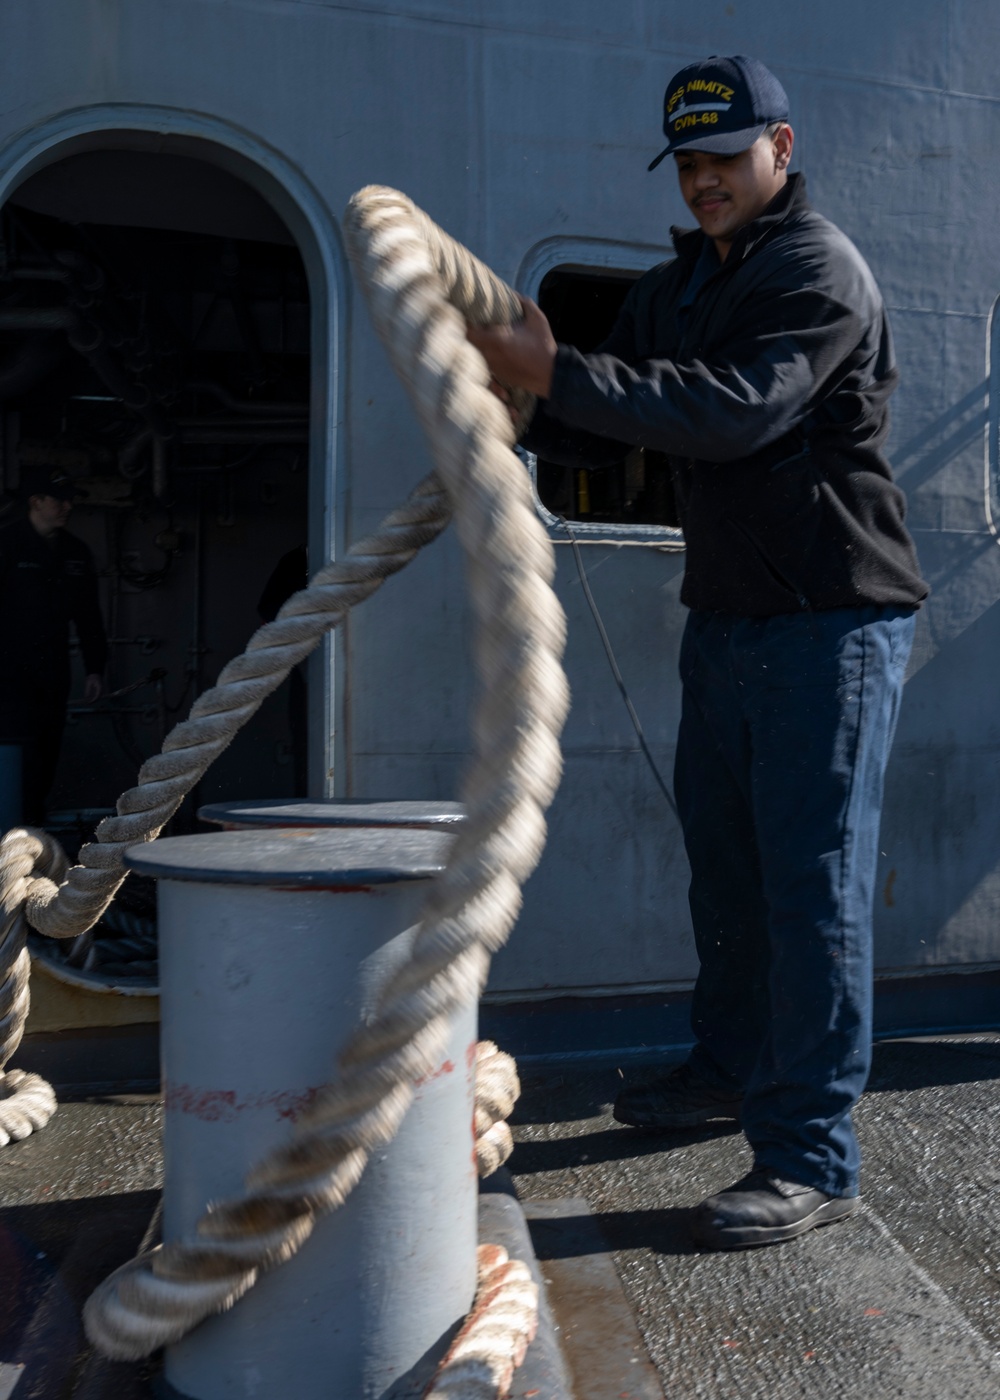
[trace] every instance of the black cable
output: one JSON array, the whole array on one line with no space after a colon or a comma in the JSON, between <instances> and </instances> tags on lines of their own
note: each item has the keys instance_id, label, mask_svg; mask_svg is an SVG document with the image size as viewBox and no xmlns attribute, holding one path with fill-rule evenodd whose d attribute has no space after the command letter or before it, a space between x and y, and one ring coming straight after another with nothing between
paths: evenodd
<instances>
[{"instance_id":1,"label":"black cable","mask_svg":"<svg viewBox=\"0 0 1000 1400\"><path fill-rule=\"evenodd\" d=\"M578 540L565 516L558 517L569 536L583 592L598 630L613 675L631 720L642 751L657 783L673 814L679 819L679 814L675 801L664 780L650 751L638 716L630 697L615 656L609 637L592 593L584 566Z\"/></svg>"}]
</instances>

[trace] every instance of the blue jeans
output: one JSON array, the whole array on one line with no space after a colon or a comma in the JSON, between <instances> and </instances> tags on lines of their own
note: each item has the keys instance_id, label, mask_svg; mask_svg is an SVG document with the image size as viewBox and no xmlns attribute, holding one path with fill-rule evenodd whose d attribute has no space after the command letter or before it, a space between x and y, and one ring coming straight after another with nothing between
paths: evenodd
<instances>
[{"instance_id":1,"label":"blue jeans","mask_svg":"<svg viewBox=\"0 0 1000 1400\"><path fill-rule=\"evenodd\" d=\"M759 1165L831 1195L856 1195L861 1155L849 1116L871 1068L872 916L883 781L915 625L912 609L870 607L758 618L692 611L680 650L683 703L675 771L676 793L692 875L689 897L700 967L693 1003L694 1068L717 1086L743 1093L742 1125Z\"/></svg>"}]
</instances>

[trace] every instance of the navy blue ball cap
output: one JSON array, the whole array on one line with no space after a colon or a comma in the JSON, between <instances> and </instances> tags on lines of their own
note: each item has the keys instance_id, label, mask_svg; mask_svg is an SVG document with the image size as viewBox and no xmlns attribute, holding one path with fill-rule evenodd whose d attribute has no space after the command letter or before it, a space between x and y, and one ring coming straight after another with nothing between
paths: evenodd
<instances>
[{"instance_id":1,"label":"navy blue ball cap","mask_svg":"<svg viewBox=\"0 0 1000 1400\"><path fill-rule=\"evenodd\" d=\"M60 500L73 501L79 498L80 492L73 478L63 468L33 464L27 466L22 470L19 490L20 497L27 499L34 495L53 497Z\"/></svg>"},{"instance_id":2,"label":"navy blue ball cap","mask_svg":"<svg viewBox=\"0 0 1000 1400\"><path fill-rule=\"evenodd\" d=\"M674 76L665 91L663 129L669 144L649 165L648 170L655 169L667 155L687 147L722 154L738 154L753 145L772 122L788 120L789 104L784 88L764 64L752 57L737 55L730 57L715 57L685 67Z\"/></svg>"}]
</instances>

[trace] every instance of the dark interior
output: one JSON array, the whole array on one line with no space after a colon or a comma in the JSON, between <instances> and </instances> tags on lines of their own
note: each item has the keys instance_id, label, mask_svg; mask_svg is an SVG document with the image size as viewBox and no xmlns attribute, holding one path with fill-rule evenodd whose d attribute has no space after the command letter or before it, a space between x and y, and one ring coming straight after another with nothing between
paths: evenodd
<instances>
[{"instance_id":1,"label":"dark interior","mask_svg":"<svg viewBox=\"0 0 1000 1400\"><path fill-rule=\"evenodd\" d=\"M540 500L554 515L581 522L676 526L669 468L663 454L637 448L626 452L611 466L590 471L537 459L537 489ZM539 304L548 317L557 340L587 353L597 349L611 330L635 274L623 272L599 272L573 267L558 267L546 275L539 290Z\"/></svg>"}]
</instances>

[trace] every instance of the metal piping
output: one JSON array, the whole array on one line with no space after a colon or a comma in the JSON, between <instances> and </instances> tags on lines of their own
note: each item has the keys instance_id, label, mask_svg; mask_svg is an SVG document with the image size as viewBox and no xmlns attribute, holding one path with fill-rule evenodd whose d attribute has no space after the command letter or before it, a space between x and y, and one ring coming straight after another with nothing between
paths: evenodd
<instances>
[{"instance_id":1,"label":"metal piping","mask_svg":"<svg viewBox=\"0 0 1000 1400\"><path fill-rule=\"evenodd\" d=\"M258 430L250 426L229 429L223 428L213 430L209 423L203 427L181 430L181 442L186 445L251 445L255 446L297 444L308 441L308 429L306 423L299 427L272 428L263 424Z\"/></svg>"},{"instance_id":2,"label":"metal piping","mask_svg":"<svg viewBox=\"0 0 1000 1400\"><path fill-rule=\"evenodd\" d=\"M32 339L0 363L0 400L9 399L26 392L45 379L64 357L66 353L66 345L53 334L43 334Z\"/></svg>"},{"instance_id":3,"label":"metal piping","mask_svg":"<svg viewBox=\"0 0 1000 1400\"><path fill-rule=\"evenodd\" d=\"M51 252L36 261L29 254L17 266L6 269L4 275L18 280L44 280L70 282L88 292L98 291L106 284L105 275L100 267L84 255L74 251L64 249Z\"/></svg>"},{"instance_id":4,"label":"metal piping","mask_svg":"<svg viewBox=\"0 0 1000 1400\"><path fill-rule=\"evenodd\" d=\"M187 391L208 394L215 398L226 408L235 413L250 416L299 417L308 417L308 405L289 401L249 401L239 399L220 385L212 381L192 381L185 386Z\"/></svg>"},{"instance_id":5,"label":"metal piping","mask_svg":"<svg viewBox=\"0 0 1000 1400\"><path fill-rule=\"evenodd\" d=\"M59 282L65 284L71 283L86 292L91 293L98 291L106 284L102 270L88 259L79 254L66 250L52 253L53 262L40 263L35 265L28 261L7 269L2 274L3 280Z\"/></svg>"},{"instance_id":6,"label":"metal piping","mask_svg":"<svg viewBox=\"0 0 1000 1400\"><path fill-rule=\"evenodd\" d=\"M0 308L0 331L15 330L69 330L77 324L78 318L75 312L65 307L50 307L42 308L20 307L18 308Z\"/></svg>"},{"instance_id":7,"label":"metal piping","mask_svg":"<svg viewBox=\"0 0 1000 1400\"><path fill-rule=\"evenodd\" d=\"M97 324L74 316L73 325L66 329L71 346L84 357L109 389L132 411L144 419L155 434L162 437L171 437L173 429L162 409L155 403L147 386L133 382L107 348L102 330Z\"/></svg>"},{"instance_id":8,"label":"metal piping","mask_svg":"<svg viewBox=\"0 0 1000 1400\"><path fill-rule=\"evenodd\" d=\"M165 438L161 436L154 436L152 448L152 494L159 501L166 495L168 484L168 470L167 443Z\"/></svg>"},{"instance_id":9,"label":"metal piping","mask_svg":"<svg viewBox=\"0 0 1000 1400\"><path fill-rule=\"evenodd\" d=\"M182 416L175 419L178 430L234 430L248 432L282 430L305 431L308 422L304 418L278 415L257 420L236 416L224 415L208 416Z\"/></svg>"},{"instance_id":10,"label":"metal piping","mask_svg":"<svg viewBox=\"0 0 1000 1400\"><path fill-rule=\"evenodd\" d=\"M0 330L64 330L73 349L84 357L111 392L129 409L144 419L154 433L162 437L172 436L172 427L147 386L133 379L109 350L109 346L120 348L133 339L116 314L114 306L107 307L110 324L103 326L83 315L97 304L106 285L106 276L99 266L81 254L66 249L53 252L49 261L33 267L30 262L8 270L4 276L22 281L56 281L66 284L71 305L67 307L0 307Z\"/></svg>"},{"instance_id":11,"label":"metal piping","mask_svg":"<svg viewBox=\"0 0 1000 1400\"><path fill-rule=\"evenodd\" d=\"M148 463L142 461L143 451L154 436L151 428L143 428L138 431L124 446L119 453L118 462L119 473L128 480L134 480L143 475L147 469Z\"/></svg>"},{"instance_id":12,"label":"metal piping","mask_svg":"<svg viewBox=\"0 0 1000 1400\"><path fill-rule=\"evenodd\" d=\"M104 383L125 406L146 420L153 432L162 437L171 437L172 428L165 414L154 401L148 387L134 383L106 347L106 337L101 327L69 308L48 307L44 308L0 308L0 331L19 330L64 330L73 349L84 357Z\"/></svg>"}]
</instances>

